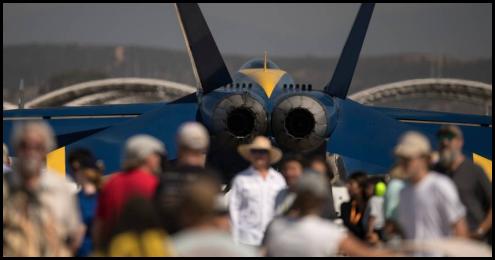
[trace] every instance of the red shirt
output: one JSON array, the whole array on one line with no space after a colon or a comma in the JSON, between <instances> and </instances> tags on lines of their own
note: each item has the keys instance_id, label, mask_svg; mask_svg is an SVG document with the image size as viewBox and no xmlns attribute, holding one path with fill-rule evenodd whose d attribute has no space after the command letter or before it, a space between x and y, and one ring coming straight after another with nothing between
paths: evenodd
<instances>
[{"instance_id":1,"label":"red shirt","mask_svg":"<svg viewBox=\"0 0 495 260\"><path fill-rule=\"evenodd\" d=\"M149 199L153 197L158 183L158 179L154 174L139 170L134 170L126 172L120 172L113 175L103 186L98 199L98 203L96 211L96 217L102 220L105 225L105 229L109 231L118 218L127 200L134 196L140 196Z\"/></svg>"}]
</instances>

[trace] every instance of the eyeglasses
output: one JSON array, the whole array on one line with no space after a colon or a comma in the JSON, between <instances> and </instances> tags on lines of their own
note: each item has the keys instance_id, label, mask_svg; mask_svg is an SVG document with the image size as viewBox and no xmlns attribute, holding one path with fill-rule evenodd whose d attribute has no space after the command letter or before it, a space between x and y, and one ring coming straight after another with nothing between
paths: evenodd
<instances>
[{"instance_id":1,"label":"eyeglasses","mask_svg":"<svg viewBox=\"0 0 495 260\"><path fill-rule=\"evenodd\" d=\"M270 152L268 150L262 149L252 149L250 150L251 154L256 155L266 155Z\"/></svg>"}]
</instances>

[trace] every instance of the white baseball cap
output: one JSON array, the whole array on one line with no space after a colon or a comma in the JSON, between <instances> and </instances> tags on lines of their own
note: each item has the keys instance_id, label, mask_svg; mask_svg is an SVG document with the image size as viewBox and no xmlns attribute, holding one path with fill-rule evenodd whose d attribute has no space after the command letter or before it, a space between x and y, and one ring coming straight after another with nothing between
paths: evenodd
<instances>
[{"instance_id":1,"label":"white baseball cap","mask_svg":"<svg viewBox=\"0 0 495 260\"><path fill-rule=\"evenodd\" d=\"M431 148L429 140L425 136L418 132L412 131L408 131L400 138L399 142L395 148L394 155L408 158L412 158L417 157L423 155L429 155L431 152Z\"/></svg>"},{"instance_id":2,"label":"white baseball cap","mask_svg":"<svg viewBox=\"0 0 495 260\"><path fill-rule=\"evenodd\" d=\"M209 135L207 129L201 124L197 122L186 122L181 125L178 130L177 137L177 141L178 145L191 149L196 150L204 150L208 149L209 143Z\"/></svg>"},{"instance_id":3,"label":"white baseball cap","mask_svg":"<svg viewBox=\"0 0 495 260\"><path fill-rule=\"evenodd\" d=\"M136 135L129 138L126 143L123 164L123 169L128 169L136 167L145 159L152 153L158 153L163 155L167 154L165 146L161 141L153 137L148 135L140 134L141 135Z\"/></svg>"}]
</instances>

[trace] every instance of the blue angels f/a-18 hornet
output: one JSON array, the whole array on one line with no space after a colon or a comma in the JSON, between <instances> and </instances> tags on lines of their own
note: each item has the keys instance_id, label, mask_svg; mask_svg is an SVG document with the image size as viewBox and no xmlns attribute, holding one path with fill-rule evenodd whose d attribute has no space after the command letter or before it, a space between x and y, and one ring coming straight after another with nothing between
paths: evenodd
<instances>
[{"instance_id":1,"label":"blue angels f/a-18 hornet","mask_svg":"<svg viewBox=\"0 0 495 260\"><path fill-rule=\"evenodd\" d=\"M187 121L199 121L209 129L212 140L207 163L223 172L226 181L247 164L234 151L238 144L248 142L256 135L270 136L276 145L286 151L321 153L335 153L341 155L347 168L364 169L371 173L384 173L394 164L393 148L401 134L409 130L417 130L424 134L435 144L435 133L443 123L458 124L463 131L465 140L464 152L483 163L491 165L492 151L492 116L469 115L365 106L346 98L375 4L366 3L361 5L332 77L322 90L314 90L310 84L298 84L284 71L266 57L249 61L231 77L198 5L190 3L176 4L178 17L198 84L197 92L174 101L165 103L132 104L9 110L3 112L3 141L8 144L11 130L16 121L36 117L45 119L55 130L58 147L47 156L47 166L64 173L67 169L66 156L73 148L84 147L91 149L105 164L107 173L118 170L125 139L136 134L147 134L157 137L166 144L169 160L176 157L175 134L180 124Z\"/></svg>"}]
</instances>

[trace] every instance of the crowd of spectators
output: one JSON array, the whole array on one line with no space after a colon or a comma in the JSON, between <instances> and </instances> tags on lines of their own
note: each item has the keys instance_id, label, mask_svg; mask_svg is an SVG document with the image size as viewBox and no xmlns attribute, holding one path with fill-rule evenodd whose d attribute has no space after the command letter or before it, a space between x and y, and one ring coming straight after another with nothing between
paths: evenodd
<instances>
[{"instance_id":1,"label":"crowd of spectators","mask_svg":"<svg viewBox=\"0 0 495 260\"><path fill-rule=\"evenodd\" d=\"M456 237L492 246L492 190L490 181L483 170L462 153L464 142L461 128L452 125L442 126L438 132L438 151L433 151L431 142L419 132L407 132L398 140L394 152L396 163L389 172L378 176L362 171L352 173L344 181L332 169L325 156L294 153L283 154L267 137L259 136L237 148L238 153L251 165L236 175L225 191L220 174L207 166L207 155L210 144L208 130L200 123L188 122L179 127L176 137L177 159L170 160L164 143L152 136L141 134L129 137L125 143L120 172L105 172L105 162L98 159L88 147L73 149L68 157L68 173L65 177L46 169L46 155L56 147L53 131L49 125L41 121L32 121L14 125L11 143L16 156L13 161L6 144L3 147L3 256L378 256L407 255L422 256L430 253L400 249L401 241L437 241ZM333 184L344 182L350 199L336 208Z\"/></svg>"}]
</instances>

